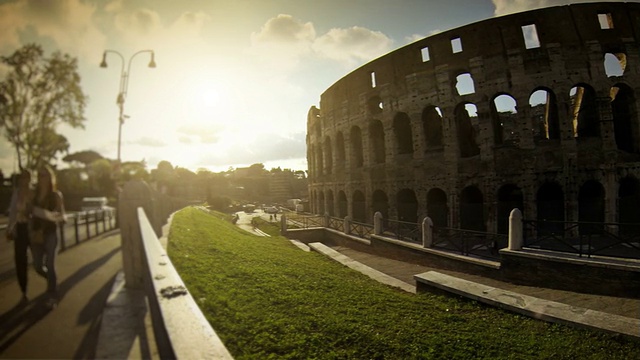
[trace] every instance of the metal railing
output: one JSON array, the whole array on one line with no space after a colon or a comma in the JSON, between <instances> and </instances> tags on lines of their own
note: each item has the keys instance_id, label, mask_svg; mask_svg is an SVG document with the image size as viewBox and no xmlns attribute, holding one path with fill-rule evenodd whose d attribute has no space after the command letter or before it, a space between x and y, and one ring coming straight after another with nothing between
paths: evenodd
<instances>
[{"instance_id":1,"label":"metal railing","mask_svg":"<svg viewBox=\"0 0 640 360\"><path fill-rule=\"evenodd\" d=\"M117 227L115 215L115 209L107 209L103 210L95 210L65 214L66 223L62 226L58 227L60 241L61 251L65 250L70 246L79 244L82 241L86 240L114 229Z\"/></svg>"},{"instance_id":2,"label":"metal railing","mask_svg":"<svg viewBox=\"0 0 640 360\"><path fill-rule=\"evenodd\" d=\"M578 254L579 257L590 257L594 255L610 257L614 257L640 259L640 224L602 223L523 220L524 247Z\"/></svg>"},{"instance_id":3,"label":"metal railing","mask_svg":"<svg viewBox=\"0 0 640 360\"><path fill-rule=\"evenodd\" d=\"M478 257L496 260L500 259L498 250L507 246L508 240L508 235L469 230L448 228L434 228L434 237L432 247L459 253L465 256L473 255Z\"/></svg>"},{"instance_id":4,"label":"metal railing","mask_svg":"<svg viewBox=\"0 0 640 360\"><path fill-rule=\"evenodd\" d=\"M329 220L328 227L335 230L342 232L344 232L344 220L339 218L333 217L329 217Z\"/></svg>"},{"instance_id":5,"label":"metal railing","mask_svg":"<svg viewBox=\"0 0 640 360\"><path fill-rule=\"evenodd\" d=\"M287 227L292 228L300 228L305 229L313 227L324 227L324 216L315 215L307 216L292 215L286 217L287 221Z\"/></svg>"},{"instance_id":6,"label":"metal railing","mask_svg":"<svg viewBox=\"0 0 640 360\"><path fill-rule=\"evenodd\" d=\"M349 233L350 235L354 235L363 238L370 238L371 234L373 234L374 230L374 226L370 224L363 223L354 221L349 222Z\"/></svg>"},{"instance_id":7,"label":"metal railing","mask_svg":"<svg viewBox=\"0 0 640 360\"><path fill-rule=\"evenodd\" d=\"M420 224L416 223L402 221L396 220L388 219L386 220L387 224L384 226L383 235L390 235L402 241L405 241L413 243L422 243L422 233Z\"/></svg>"}]
</instances>

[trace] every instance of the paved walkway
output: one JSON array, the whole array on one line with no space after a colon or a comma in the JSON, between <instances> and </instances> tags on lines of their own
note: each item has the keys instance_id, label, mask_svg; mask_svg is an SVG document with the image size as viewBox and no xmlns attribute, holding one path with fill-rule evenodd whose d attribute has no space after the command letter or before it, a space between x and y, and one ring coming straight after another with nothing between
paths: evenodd
<instances>
[{"instance_id":1,"label":"paved walkway","mask_svg":"<svg viewBox=\"0 0 640 360\"><path fill-rule=\"evenodd\" d=\"M121 243L119 232L112 231L68 249L58 254L57 261L57 271L61 299L57 309L49 310L44 306L46 282L30 268L28 291L30 302L23 306L18 305L21 294L15 276L0 278L0 358L64 358L87 359L95 358L95 353L102 315L106 300L110 293L115 276L122 267L121 256ZM6 257L9 250L12 257L13 249L5 244L0 247ZM4 241L4 232L0 231L1 241Z\"/></svg>"}]
</instances>

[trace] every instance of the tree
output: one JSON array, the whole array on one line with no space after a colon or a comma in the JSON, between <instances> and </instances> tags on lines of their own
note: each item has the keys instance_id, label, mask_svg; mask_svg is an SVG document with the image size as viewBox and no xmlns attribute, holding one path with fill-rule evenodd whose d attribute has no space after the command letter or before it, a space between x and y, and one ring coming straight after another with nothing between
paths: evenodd
<instances>
[{"instance_id":1,"label":"tree","mask_svg":"<svg viewBox=\"0 0 640 360\"><path fill-rule=\"evenodd\" d=\"M62 160L69 163L78 162L84 165L85 167L95 161L103 158L104 157L95 151L91 150L85 150L66 155Z\"/></svg>"},{"instance_id":2,"label":"tree","mask_svg":"<svg viewBox=\"0 0 640 360\"><path fill-rule=\"evenodd\" d=\"M41 46L34 44L28 44L17 50L12 55L0 57L0 62L9 68L7 76L0 83L0 127L5 129L4 136L15 149L19 167L33 170L46 163L50 163L57 153L68 150L67 139L55 131L58 124L65 123L74 128L83 128L84 110L88 99L80 87L80 77L77 71L77 59L58 52L53 53L51 57L45 58Z\"/></svg>"}]
</instances>

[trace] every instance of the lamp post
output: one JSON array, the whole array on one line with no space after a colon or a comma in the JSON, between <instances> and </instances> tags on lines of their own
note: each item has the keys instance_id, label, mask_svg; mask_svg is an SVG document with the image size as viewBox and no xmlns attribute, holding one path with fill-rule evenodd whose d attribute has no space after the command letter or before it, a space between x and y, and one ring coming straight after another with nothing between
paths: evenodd
<instances>
[{"instance_id":1,"label":"lamp post","mask_svg":"<svg viewBox=\"0 0 640 360\"><path fill-rule=\"evenodd\" d=\"M121 135L123 122L128 116L123 114L124 104L126 99L132 61L136 56L142 53L151 53L151 58L148 67L152 69L156 67L153 50L142 50L135 53L128 59L127 70L125 73L125 59L119 52L112 50L105 50L103 54L102 62L100 63L100 67L107 68L106 57L108 53L113 53L119 56L121 60L121 73L119 91L116 102L119 107L119 116L118 120L119 124L118 132L117 155L117 162L119 167L121 160Z\"/></svg>"}]
</instances>

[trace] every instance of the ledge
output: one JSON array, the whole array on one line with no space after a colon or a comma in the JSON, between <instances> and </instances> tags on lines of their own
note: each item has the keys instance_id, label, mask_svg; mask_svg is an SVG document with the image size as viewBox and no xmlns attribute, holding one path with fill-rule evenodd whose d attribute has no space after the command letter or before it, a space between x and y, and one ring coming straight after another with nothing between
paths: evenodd
<instances>
[{"instance_id":1,"label":"ledge","mask_svg":"<svg viewBox=\"0 0 640 360\"><path fill-rule=\"evenodd\" d=\"M532 249L510 250L507 248L499 250L501 254L538 260L546 260L576 265L596 267L640 273L640 260L603 257L599 256L593 256L590 258L580 257L576 254L558 252L546 250Z\"/></svg>"}]
</instances>

